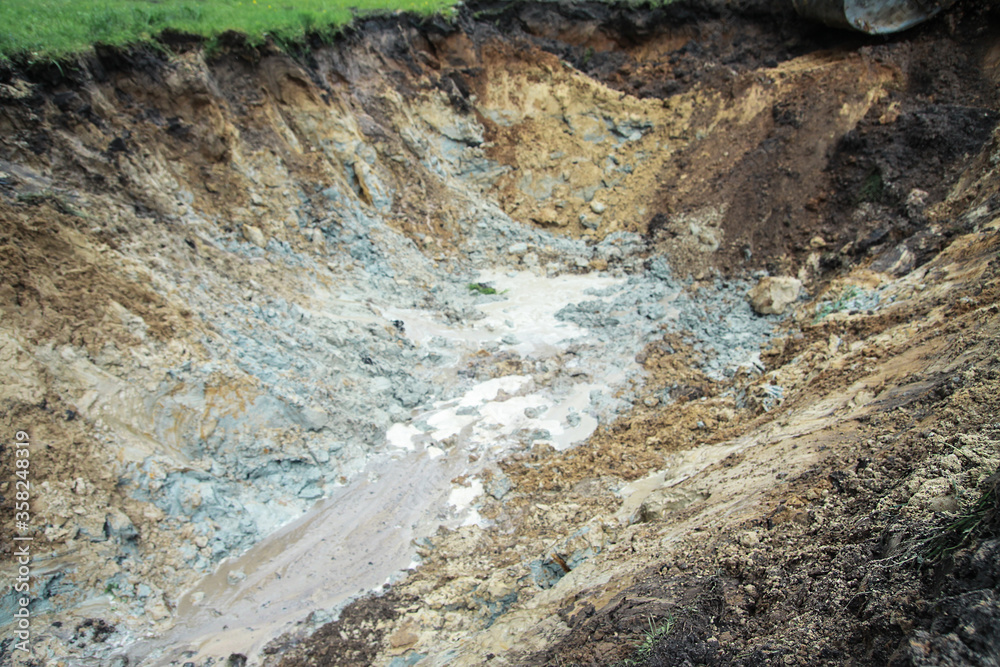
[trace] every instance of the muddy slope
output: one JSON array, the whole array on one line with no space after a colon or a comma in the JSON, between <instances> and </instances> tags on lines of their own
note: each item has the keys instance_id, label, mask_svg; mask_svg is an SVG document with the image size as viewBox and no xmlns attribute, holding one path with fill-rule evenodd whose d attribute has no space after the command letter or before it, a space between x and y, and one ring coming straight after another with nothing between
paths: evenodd
<instances>
[{"instance_id":1,"label":"muddy slope","mask_svg":"<svg viewBox=\"0 0 1000 667\"><path fill-rule=\"evenodd\" d=\"M969 509L995 468L993 343L998 47L996 10L966 1L936 22L892 39L866 39L806 25L777 3L691 1L653 10L602 5L482 4L464 8L454 23L416 23L404 17L363 21L336 43L288 54L231 40L208 58L196 42L175 39L166 51L96 51L77 63L0 71L0 215L3 377L0 424L32 432L38 632L31 657L13 655L7 636L0 652L23 663L89 664L236 660L273 664L453 664L784 661L831 660L923 660L950 650L990 654L948 620L978 610L970 628L994 624L978 540L933 570L919 569L915 543ZM455 487L483 489L472 526L445 505L440 520L453 528L419 536L403 526L393 558L361 557L367 544L347 545L351 561L398 570L414 555L423 565L381 599L363 599L308 639L338 608L318 609L268 646L235 631L151 651L143 637L164 637L206 599L196 583L328 497L385 483L371 466L401 460L386 433L488 381L518 374L550 392L607 380L612 366L629 366L612 387L585 397L581 413L599 427L582 446L555 453L540 429L523 428L499 460L463 448L462 439L421 444L456 467ZM485 270L551 279L592 274L617 286L577 295L558 320L590 332L578 345L544 357L524 351L516 330L474 351L418 336L398 310L436 327L476 327L485 306L518 296L470 291ZM797 276L806 286L781 339L760 351L781 319L752 314L743 297L761 271ZM224 586L264 607L242 583L252 572L222 568ZM386 579L384 571L360 568L372 580L343 593L343 600ZM14 597L0 597L0 623L10 624ZM825 610L808 604L817 596L845 602ZM830 550L846 540L857 547L839 557ZM907 601L851 602L900 594Z\"/></svg>"}]
</instances>

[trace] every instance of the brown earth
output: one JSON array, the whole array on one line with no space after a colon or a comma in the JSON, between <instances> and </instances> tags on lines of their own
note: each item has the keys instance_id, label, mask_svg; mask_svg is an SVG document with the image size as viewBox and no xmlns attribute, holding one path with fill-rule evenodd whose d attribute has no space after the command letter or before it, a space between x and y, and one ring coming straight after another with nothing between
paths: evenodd
<instances>
[{"instance_id":1,"label":"brown earth","mask_svg":"<svg viewBox=\"0 0 1000 667\"><path fill-rule=\"evenodd\" d=\"M34 480L48 495L36 509L39 547L64 578L96 592L117 572L132 569L156 587L146 616L167 620L179 589L194 577L177 554L192 526L131 495L119 476L133 452L109 433L146 433L123 413L99 426L80 404L83 360L142 384L187 361L204 359L207 325L177 293L177 284L197 278L226 296L251 289L295 301L305 278L265 262L246 261L219 245L219 236L274 239L307 253L316 245L289 212L305 201L322 218L321 188L336 182L371 206L381 185L395 194L387 219L439 263L459 262L463 206L477 196L436 175L416 158L407 128L452 128L469 116L484 127L483 154L508 169L480 189L518 222L596 240L623 229L645 235L649 257L664 252L677 272L701 280L742 276L759 269L800 276L816 300L799 306L782 340L762 357L767 371L719 383L696 370L697 353L671 335L642 353L648 399L570 452L527 449L494 466L486 483L509 481L510 491L487 496L481 512L494 526L445 531L419 546L424 564L382 597L360 599L310 638L287 635L271 645L266 664L500 664L998 664L997 598L997 289L1000 20L993 4L962 1L943 17L902 35L875 39L828 30L797 19L783 3L703 1L653 9L593 4L480 4L464 10L453 25L404 18L363 21L337 43L294 58L269 45L253 50L235 38L213 59L185 42L169 53L98 50L74 69L42 65L0 71L0 345L4 358L0 421L8 433L30 422L40 443ZM880 308L815 316L849 286L883 289ZM221 378L207 393L246 408L256 387ZM344 169L362 143L373 150L372 166ZM93 621L72 631L100 643ZM653 391L671 386L672 403L659 405ZM482 360L486 375L511 360ZM11 470L10 447L0 450L0 465ZM113 534L123 518L135 531ZM0 535L8 559L10 525ZM559 257L541 247L541 264Z\"/></svg>"},{"instance_id":2,"label":"brown earth","mask_svg":"<svg viewBox=\"0 0 1000 667\"><path fill-rule=\"evenodd\" d=\"M492 529L441 534L425 549L422 567L390 592L415 598L378 624L358 625L345 616L326 633L364 634L383 651L370 664L677 665L998 664L1000 627L997 599L997 379L997 225L997 173L987 162L998 140L978 152L997 124L995 71L986 66L996 49L996 20L971 2L939 23L880 42L830 32L768 17L684 15L683 28L665 22L625 38L598 20L571 22L559 8L538 7L502 14L502 24L625 93L663 99L668 110L690 89L702 100L737 99L758 81L774 87L802 72L804 76L769 100L751 128L723 119L661 168L648 231L652 243L690 271L704 271L708 257L726 270L763 265L777 273L808 267L834 280L828 295L847 285L893 285L897 301L877 311L838 313L816 322L814 308L801 308L783 340L763 357L768 370L764 381L738 378L730 385L711 381L692 369L690 351L674 338L653 346L640 359L650 373L649 387L678 384L677 401L666 407L642 406L567 453L531 450L502 463L497 473L513 481L512 494L487 500L481 513L496 523ZM622 516L623 497L614 491L656 469L684 467L684 453L715 448L716 452L662 498L632 503L633 516ZM729 206L715 221L726 240L712 253L696 247L676 213L697 211L717 201ZM362 664L325 653L326 640L285 640L279 665ZM500 141L512 166L541 134ZM760 400L768 383L785 387L781 405L765 413ZM533 578L532 559L563 577L550 587ZM887 270L905 249L912 253L895 282ZM355 614L381 601L366 597L347 608ZM570 567L570 556L587 548L595 555ZM633 29L636 17L623 9L615 18Z\"/></svg>"}]
</instances>

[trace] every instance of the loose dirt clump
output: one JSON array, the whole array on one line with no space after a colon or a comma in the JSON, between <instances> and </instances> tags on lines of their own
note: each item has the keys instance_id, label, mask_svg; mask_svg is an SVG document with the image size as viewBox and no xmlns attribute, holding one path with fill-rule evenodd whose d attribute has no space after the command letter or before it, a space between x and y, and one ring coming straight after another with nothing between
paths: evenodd
<instances>
[{"instance_id":1,"label":"loose dirt clump","mask_svg":"<svg viewBox=\"0 0 1000 667\"><path fill-rule=\"evenodd\" d=\"M325 624L311 636L309 647L321 646L320 650L306 651L293 640L277 639L264 655L280 655L280 661L272 664L289 665L323 665L334 664L367 665L374 664L379 647L386 638L386 631L392 621L414 603L414 599L402 598L391 590L383 595L366 597L350 604L340 613L338 620ZM410 635L404 630L400 630L387 640L394 647L411 645Z\"/></svg>"}]
</instances>

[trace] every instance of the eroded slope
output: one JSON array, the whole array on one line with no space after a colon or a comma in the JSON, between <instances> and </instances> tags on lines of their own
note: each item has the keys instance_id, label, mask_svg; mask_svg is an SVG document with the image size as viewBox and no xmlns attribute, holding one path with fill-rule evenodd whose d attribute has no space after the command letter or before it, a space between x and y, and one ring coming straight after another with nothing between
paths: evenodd
<instances>
[{"instance_id":1,"label":"eroded slope","mask_svg":"<svg viewBox=\"0 0 1000 667\"><path fill-rule=\"evenodd\" d=\"M110 648L165 629L204 598L181 597L187 587L325 497L371 483L372 462L394 459L388 430L488 379L523 374L538 386L607 381L607 367L638 361L606 395L587 395L584 412L604 421L634 403L636 408L578 448L554 455L540 433L523 433L517 455L484 471L478 511L493 527L468 526L421 543L424 565L387 597L347 612L355 627L333 626L305 646L294 632L271 648L361 664L403 661L547 660L526 653L595 629L609 614L577 613L626 598L640 566L684 540L697 545L703 510L728 531L768 498L767 455L796 472L825 464L817 446L784 453L792 436L835 432L904 379L882 364L920 365L917 356L893 362L917 333L907 321L927 312L931 340L952 314L932 309L993 280L980 264L992 247L993 181L989 140L996 117L996 54L988 14L968 2L940 23L883 44L829 37L779 10L685 2L657 12L599 6L478 7L449 25L413 25L405 19L369 21L336 43L297 57L233 42L211 59L188 42L173 43L171 55L101 51L72 68L3 73L0 223L3 237L3 422L9 432L28 426L41 446L35 457L38 619L63 619L37 635L37 658L102 664ZM561 319L591 332L591 338L548 361L518 348L517 332L472 354L416 338L397 308L448 326L473 326L490 300L466 288L483 269L557 275L603 272L626 285L618 292L583 294ZM757 346L777 320L753 316L743 299L753 269L796 274L815 293L837 268L870 259L875 272L853 276L857 299L827 299L874 312L816 325L816 308L803 305L784 343L754 365ZM913 271L960 233L980 234L980 249ZM213 632L219 652L256 654L259 639ZM625 488L664 466L705 475L669 491L665 475ZM989 326L991 312L976 300L953 327ZM599 660L627 658L631 646L620 641L578 657ZM746 457L737 484L715 462L728 454ZM231 568L223 583L238 588L247 573ZM941 341L925 355L963 349ZM937 208L960 172L962 186ZM447 442L452 461L470 454Z\"/></svg>"}]
</instances>

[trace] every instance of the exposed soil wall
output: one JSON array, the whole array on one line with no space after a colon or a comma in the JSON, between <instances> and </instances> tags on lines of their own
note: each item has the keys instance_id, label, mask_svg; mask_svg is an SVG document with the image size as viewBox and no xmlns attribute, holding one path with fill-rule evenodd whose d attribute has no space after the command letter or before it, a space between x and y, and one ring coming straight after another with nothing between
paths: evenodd
<instances>
[{"instance_id":1,"label":"exposed soil wall","mask_svg":"<svg viewBox=\"0 0 1000 667\"><path fill-rule=\"evenodd\" d=\"M97 49L77 62L0 71L0 351L0 425L31 431L37 634L29 657L0 637L0 655L21 664L211 664L245 653L254 664L845 664L996 664L995 480L997 137L1000 48L995 7L970 0L911 32L884 39L842 33L801 21L783 3L689 1L654 9L596 4L475 3L448 22L393 17L360 21L333 45L313 44L294 55L228 38L216 54L175 35L162 51ZM301 520L322 497L345 498L363 528L341 552L350 585L319 602L303 595L284 619L254 586L282 586L245 563L279 527ZM746 291L766 273L802 282L783 315L762 315L747 304ZM362 598L325 626L350 597L378 586L414 558L422 564L381 597ZM405 483L434 511L395 526L381 508L413 509ZM933 539L971 515L976 527L938 549ZM13 573L11 525L3 523L4 573ZM476 406L464 402L490 382L504 387ZM0 623L11 623L15 601L0 597ZM486 439L484 429L516 412L516 420ZM466 425L452 433L440 426L444 414ZM571 297L555 290L564 284L590 285ZM594 431L582 444L559 434ZM0 463L11 471L14 452L5 446Z\"/></svg>"}]
</instances>

